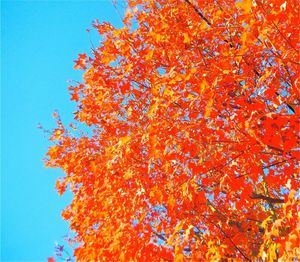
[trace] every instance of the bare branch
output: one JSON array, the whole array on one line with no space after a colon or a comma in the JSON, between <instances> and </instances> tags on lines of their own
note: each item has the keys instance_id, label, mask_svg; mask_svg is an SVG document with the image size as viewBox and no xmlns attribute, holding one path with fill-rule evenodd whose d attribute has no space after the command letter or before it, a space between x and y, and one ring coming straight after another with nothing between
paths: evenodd
<instances>
[{"instance_id":1,"label":"bare branch","mask_svg":"<svg viewBox=\"0 0 300 262\"><path fill-rule=\"evenodd\" d=\"M201 18L205 21L207 25L211 26L212 25L210 21L204 16L202 12L193 5L189 0L185 0L186 3L190 5Z\"/></svg>"},{"instance_id":2,"label":"bare branch","mask_svg":"<svg viewBox=\"0 0 300 262\"><path fill-rule=\"evenodd\" d=\"M272 204L277 203L284 203L284 199L276 198L269 197L264 195L253 192L252 195L251 197L250 195L250 198L255 199L259 199L267 201L267 202Z\"/></svg>"}]
</instances>

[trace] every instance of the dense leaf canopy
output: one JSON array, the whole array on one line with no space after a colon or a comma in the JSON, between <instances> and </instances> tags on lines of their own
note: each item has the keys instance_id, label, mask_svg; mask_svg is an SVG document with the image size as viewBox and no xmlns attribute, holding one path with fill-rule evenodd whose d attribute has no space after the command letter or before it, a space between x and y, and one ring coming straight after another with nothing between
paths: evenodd
<instances>
[{"instance_id":1,"label":"dense leaf canopy","mask_svg":"<svg viewBox=\"0 0 300 262\"><path fill-rule=\"evenodd\" d=\"M67 128L56 113L57 125L50 138L54 143L47 153L46 166L61 168L65 174L55 185L60 195L67 190L74 192L72 202L63 212L62 217L70 222L70 227L76 234L72 241L77 244L73 255L80 261L134 261L195 260L200 261L236 258L243 260L257 259L289 261L300 256L299 241L299 108L299 1L269 0L197 0L129 0L121 28L115 28L108 22L92 24L101 36L101 41L90 53L79 55L75 67L84 71L82 83L70 86L71 99L78 104L75 120L87 126L85 131L78 131L76 121Z\"/></svg>"}]
</instances>

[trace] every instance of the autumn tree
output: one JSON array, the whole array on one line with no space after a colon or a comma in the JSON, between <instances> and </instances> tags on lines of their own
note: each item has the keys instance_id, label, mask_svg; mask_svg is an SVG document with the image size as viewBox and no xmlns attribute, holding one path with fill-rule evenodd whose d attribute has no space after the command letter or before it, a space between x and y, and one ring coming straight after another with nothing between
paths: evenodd
<instances>
[{"instance_id":1,"label":"autumn tree","mask_svg":"<svg viewBox=\"0 0 300 262\"><path fill-rule=\"evenodd\" d=\"M59 195L69 189L73 194L72 203L61 213L76 235L72 241L77 244L73 254L78 261L181 261L185 260L204 261L227 259L280 261L291 261L300 257L299 240L299 148L299 38L299 2L295 0L207 0L128 0L122 28L116 28L107 22L95 22L93 26L101 36L100 43L88 53L79 55L75 68L83 70L83 81L69 87L72 100L76 101L75 123L65 126L56 113L57 125L50 138L55 143L48 149L46 166L62 168L65 175L57 181L56 186ZM76 122L82 122L87 127L79 131Z\"/></svg>"}]
</instances>

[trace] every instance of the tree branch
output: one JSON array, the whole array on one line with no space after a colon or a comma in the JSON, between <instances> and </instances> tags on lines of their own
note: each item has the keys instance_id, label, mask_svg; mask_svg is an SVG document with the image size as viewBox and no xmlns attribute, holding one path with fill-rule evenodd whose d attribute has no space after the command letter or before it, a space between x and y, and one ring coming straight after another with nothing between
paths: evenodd
<instances>
[{"instance_id":1,"label":"tree branch","mask_svg":"<svg viewBox=\"0 0 300 262\"><path fill-rule=\"evenodd\" d=\"M192 7L195 11L201 18L202 19L205 21L207 25L211 26L212 25L210 21L203 15L201 11L194 6L189 0L185 0L186 3Z\"/></svg>"},{"instance_id":2,"label":"tree branch","mask_svg":"<svg viewBox=\"0 0 300 262\"><path fill-rule=\"evenodd\" d=\"M235 248L247 261L251 261L243 252L234 242L231 238L231 237L228 236L219 225L212 222L210 222L214 225L219 229L222 233L231 243Z\"/></svg>"},{"instance_id":3,"label":"tree branch","mask_svg":"<svg viewBox=\"0 0 300 262\"><path fill-rule=\"evenodd\" d=\"M276 198L269 197L264 195L253 192L252 195L251 197L250 195L250 198L255 199L259 199L264 200L268 202L273 204L274 203L284 203L284 199Z\"/></svg>"}]
</instances>

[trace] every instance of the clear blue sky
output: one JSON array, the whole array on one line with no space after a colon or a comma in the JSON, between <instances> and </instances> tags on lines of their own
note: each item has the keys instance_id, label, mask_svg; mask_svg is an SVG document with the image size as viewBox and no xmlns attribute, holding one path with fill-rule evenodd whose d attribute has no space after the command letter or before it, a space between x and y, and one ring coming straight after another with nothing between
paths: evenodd
<instances>
[{"instance_id":1,"label":"clear blue sky","mask_svg":"<svg viewBox=\"0 0 300 262\"><path fill-rule=\"evenodd\" d=\"M71 121L75 107L75 103L69 101L68 86L67 79L80 80L82 72L73 69L73 60L77 59L77 54L89 51L91 46L86 29L90 27L92 21L97 18L101 21L110 21L115 25L120 25L120 20L109 0L97 1L26 1L22 1L1 1L1 8L1 145L1 261L44 261L53 254L55 241L62 241L63 236L69 232L67 224L60 217L61 210L69 202L70 196L59 197L54 188L56 178L62 173L58 170L44 168L42 160L49 144L41 131L37 127L38 122L48 129L54 127L54 121L51 116L54 110L58 109L64 122ZM94 44L97 44L97 37L93 36Z\"/></svg>"}]
</instances>

